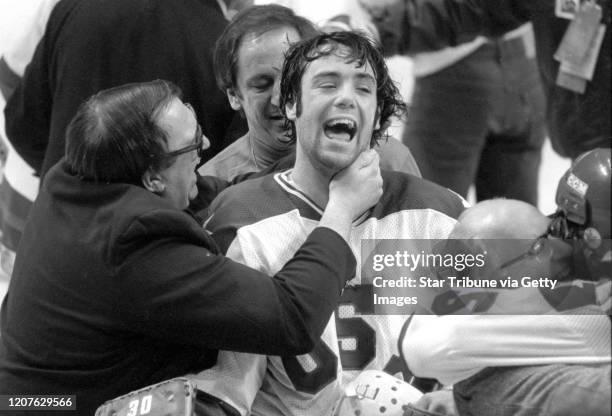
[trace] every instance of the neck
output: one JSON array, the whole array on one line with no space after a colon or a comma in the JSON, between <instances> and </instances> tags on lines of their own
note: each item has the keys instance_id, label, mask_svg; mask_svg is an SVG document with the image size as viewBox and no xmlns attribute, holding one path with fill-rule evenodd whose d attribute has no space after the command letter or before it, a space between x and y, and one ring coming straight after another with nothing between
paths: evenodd
<instances>
[{"instance_id":1,"label":"neck","mask_svg":"<svg viewBox=\"0 0 612 416\"><path fill-rule=\"evenodd\" d=\"M262 168L268 167L270 165L290 153L293 147L294 143L287 143L274 139L262 139L249 132L248 135L256 165Z\"/></svg>"},{"instance_id":2,"label":"neck","mask_svg":"<svg viewBox=\"0 0 612 416\"><path fill-rule=\"evenodd\" d=\"M314 166L306 156L302 152L297 151L295 164L291 174L291 178L297 188L317 204L320 208L325 208L329 198L329 183L333 175L328 169L320 166Z\"/></svg>"}]
</instances>

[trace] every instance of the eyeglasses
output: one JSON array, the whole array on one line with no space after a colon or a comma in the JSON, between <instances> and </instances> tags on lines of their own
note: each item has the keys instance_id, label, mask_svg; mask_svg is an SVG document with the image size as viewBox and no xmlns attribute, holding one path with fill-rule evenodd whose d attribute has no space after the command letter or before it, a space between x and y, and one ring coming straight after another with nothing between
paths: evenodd
<instances>
[{"instance_id":1,"label":"eyeglasses","mask_svg":"<svg viewBox=\"0 0 612 416\"><path fill-rule=\"evenodd\" d=\"M190 152L197 149L197 154L198 158L202 159L204 151L203 146L203 133L200 125L198 123L197 125L196 131L194 139L195 143L187 146L180 149L165 153L166 156L171 157Z\"/></svg>"},{"instance_id":2,"label":"eyeglasses","mask_svg":"<svg viewBox=\"0 0 612 416\"><path fill-rule=\"evenodd\" d=\"M516 263L526 258L540 255L545 246L545 242L549 237L553 237L566 240L582 238L582 231L570 226L566 217L561 211L557 211L556 213L550 216L551 220L547 229L543 234L535 239L528 251L504 263L500 268L504 268Z\"/></svg>"},{"instance_id":3,"label":"eyeglasses","mask_svg":"<svg viewBox=\"0 0 612 416\"><path fill-rule=\"evenodd\" d=\"M507 261L500 266L499 269L504 269L510 266L528 258L533 257L539 256L543 251L546 245L545 242L550 234L548 230L545 233L535 239L531 244L527 252L521 254Z\"/></svg>"},{"instance_id":4,"label":"eyeglasses","mask_svg":"<svg viewBox=\"0 0 612 416\"><path fill-rule=\"evenodd\" d=\"M194 144L185 147L165 154L167 157L171 157L197 150L197 155L201 162L203 158L204 149L202 148L203 144L203 133L200 125L197 121L197 116L194 108L188 103L183 103L193 114L197 124L195 136L193 140Z\"/></svg>"}]
</instances>

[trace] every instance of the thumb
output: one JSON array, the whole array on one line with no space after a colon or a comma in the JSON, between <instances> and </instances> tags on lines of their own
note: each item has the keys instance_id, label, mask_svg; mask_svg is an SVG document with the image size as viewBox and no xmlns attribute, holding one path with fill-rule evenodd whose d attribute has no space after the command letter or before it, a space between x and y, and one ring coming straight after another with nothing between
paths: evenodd
<instances>
[{"instance_id":1,"label":"thumb","mask_svg":"<svg viewBox=\"0 0 612 416\"><path fill-rule=\"evenodd\" d=\"M362 152L359 156L359 165L357 165L361 168L368 166L374 162L376 160L377 156L377 152L373 149L367 149Z\"/></svg>"}]
</instances>

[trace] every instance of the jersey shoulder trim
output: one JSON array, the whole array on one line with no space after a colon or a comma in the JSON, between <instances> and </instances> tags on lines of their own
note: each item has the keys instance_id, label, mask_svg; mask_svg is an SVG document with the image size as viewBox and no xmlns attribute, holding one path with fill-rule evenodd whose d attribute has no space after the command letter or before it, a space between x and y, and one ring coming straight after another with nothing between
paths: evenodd
<instances>
[{"instance_id":1,"label":"jersey shoulder trim","mask_svg":"<svg viewBox=\"0 0 612 416\"><path fill-rule=\"evenodd\" d=\"M378 218L382 218L399 211L428 209L437 211L455 219L466 209L465 201L455 193L450 190L425 179L409 174L401 172L389 171L382 171L383 183L383 195L373 211L372 216Z\"/></svg>"},{"instance_id":2,"label":"jersey shoulder trim","mask_svg":"<svg viewBox=\"0 0 612 416\"><path fill-rule=\"evenodd\" d=\"M322 214L322 209L294 187L292 183L288 178L289 171L287 171L244 181L225 190L213 201L209 209L210 215L205 222L205 227L209 230L224 252L226 251L240 228L250 225L268 218L284 214L297 209L302 217L318 221Z\"/></svg>"}]
</instances>

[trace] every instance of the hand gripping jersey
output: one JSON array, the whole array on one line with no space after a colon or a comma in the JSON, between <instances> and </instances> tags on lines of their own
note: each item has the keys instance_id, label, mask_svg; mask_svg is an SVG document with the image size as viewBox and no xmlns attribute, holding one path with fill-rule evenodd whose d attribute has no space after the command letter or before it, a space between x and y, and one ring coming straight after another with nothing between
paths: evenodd
<instances>
[{"instance_id":1,"label":"hand gripping jersey","mask_svg":"<svg viewBox=\"0 0 612 416\"><path fill-rule=\"evenodd\" d=\"M383 196L371 212L353 224L350 245L358 261L358 271L345 290L337 310L330 320L314 350L302 356L262 356L220 351L217 365L195 377L199 388L228 402L246 415L249 410L255 415L328 415L342 395L342 386L354 379L362 371L368 369L384 370L391 374L400 374L406 369L399 358L398 339L408 317L393 315L363 315L371 302L371 287L360 280L361 239L438 239L446 237L464 208L464 200L444 188L419 178L396 172L383 172L384 188ZM323 210L293 186L290 171L245 182L228 189L214 201L207 226L231 258L272 275L288 261L318 224ZM264 298L252 302L266 302Z\"/></svg>"}]
</instances>

